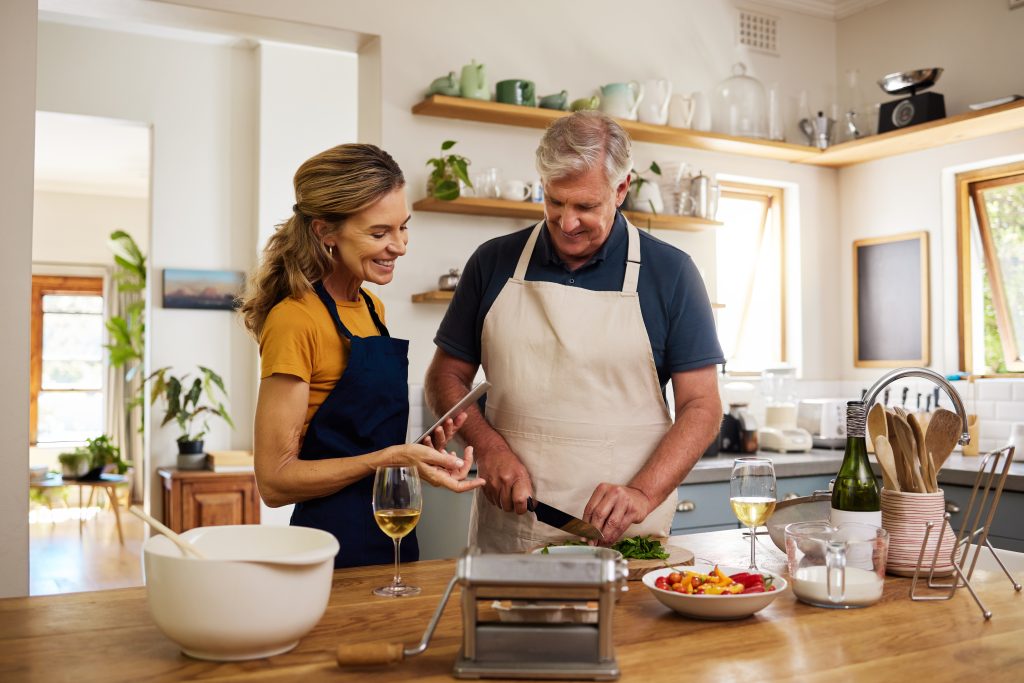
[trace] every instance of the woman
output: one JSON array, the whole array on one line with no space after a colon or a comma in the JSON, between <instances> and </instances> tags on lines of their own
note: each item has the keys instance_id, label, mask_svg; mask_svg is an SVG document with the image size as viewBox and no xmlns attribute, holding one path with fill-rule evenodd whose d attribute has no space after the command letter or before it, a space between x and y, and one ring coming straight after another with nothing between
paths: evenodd
<instances>
[{"instance_id":1,"label":"woman","mask_svg":"<svg viewBox=\"0 0 1024 683\"><path fill-rule=\"evenodd\" d=\"M443 449L466 415L448 421L421 444L405 445L408 416L407 341L391 338L385 326L383 306L378 298L360 287L364 281L383 286L392 280L396 259L406 253L408 213L402 172L390 155L371 144L346 144L325 151L302 163L294 178L296 200L291 217L269 238L260 267L251 277L242 310L246 326L260 343L261 379L255 421L255 472L262 499L272 507L296 503L291 524L325 529L337 537L341 546L335 567L392 562L393 542L374 523L371 504L374 469L384 465L414 465L426 482L461 492L483 485L483 480L465 480L472 462L472 449L467 447L464 461ZM414 561L419 556L414 534L401 543L403 561Z\"/></svg>"}]
</instances>

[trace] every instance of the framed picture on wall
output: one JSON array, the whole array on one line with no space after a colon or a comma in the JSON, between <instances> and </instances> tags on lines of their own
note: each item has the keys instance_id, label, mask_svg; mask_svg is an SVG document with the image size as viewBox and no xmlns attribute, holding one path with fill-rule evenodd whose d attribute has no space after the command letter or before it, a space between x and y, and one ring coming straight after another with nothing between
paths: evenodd
<instances>
[{"instance_id":1,"label":"framed picture on wall","mask_svg":"<svg viewBox=\"0 0 1024 683\"><path fill-rule=\"evenodd\" d=\"M163 269L163 308L222 310L234 310L244 285L245 274L239 271L196 270L183 269Z\"/></svg>"},{"instance_id":2,"label":"framed picture on wall","mask_svg":"<svg viewBox=\"0 0 1024 683\"><path fill-rule=\"evenodd\" d=\"M930 361L930 301L928 243L928 233L923 231L854 241L853 247L854 307L854 363L856 367L898 367L908 365L928 365Z\"/></svg>"}]
</instances>

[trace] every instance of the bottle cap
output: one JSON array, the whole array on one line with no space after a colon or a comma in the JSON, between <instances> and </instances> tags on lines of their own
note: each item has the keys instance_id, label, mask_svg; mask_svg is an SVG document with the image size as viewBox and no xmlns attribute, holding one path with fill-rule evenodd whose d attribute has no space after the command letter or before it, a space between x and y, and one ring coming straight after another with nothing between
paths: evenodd
<instances>
[{"instance_id":1,"label":"bottle cap","mask_svg":"<svg viewBox=\"0 0 1024 683\"><path fill-rule=\"evenodd\" d=\"M849 401L847 404L847 410L846 429L848 437L865 437L866 414L865 403L862 401Z\"/></svg>"}]
</instances>

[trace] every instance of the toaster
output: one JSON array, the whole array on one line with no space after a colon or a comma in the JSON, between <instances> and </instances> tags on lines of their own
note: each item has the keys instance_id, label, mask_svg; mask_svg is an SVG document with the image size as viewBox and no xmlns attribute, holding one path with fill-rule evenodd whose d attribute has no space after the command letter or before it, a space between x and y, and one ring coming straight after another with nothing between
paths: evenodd
<instances>
[{"instance_id":1,"label":"toaster","mask_svg":"<svg viewBox=\"0 0 1024 683\"><path fill-rule=\"evenodd\" d=\"M846 415L847 399L828 398L824 399L804 399L799 402L797 416L797 426L811 432L813 447L820 448L840 449L845 447L846 437Z\"/></svg>"}]
</instances>

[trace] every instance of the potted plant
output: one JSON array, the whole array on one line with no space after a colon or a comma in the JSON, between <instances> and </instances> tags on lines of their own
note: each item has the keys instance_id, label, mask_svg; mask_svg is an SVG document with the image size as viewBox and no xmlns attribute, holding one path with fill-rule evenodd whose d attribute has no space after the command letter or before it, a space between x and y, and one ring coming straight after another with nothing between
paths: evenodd
<instances>
[{"instance_id":1,"label":"potted plant","mask_svg":"<svg viewBox=\"0 0 1024 683\"><path fill-rule=\"evenodd\" d=\"M661 176L661 170L656 162L652 162L648 169L639 172L633 169L631 182L627 198L628 205L633 210L657 214L665 209L658 185L643 175L647 173L652 173L657 176Z\"/></svg>"},{"instance_id":2,"label":"potted plant","mask_svg":"<svg viewBox=\"0 0 1024 683\"><path fill-rule=\"evenodd\" d=\"M106 471L115 471L122 475L127 469L130 464L121 459L120 448L112 443L106 434L95 438L87 439L85 446L78 447L74 452L58 454L58 459L61 464L63 476L74 479L97 479Z\"/></svg>"},{"instance_id":3,"label":"potted plant","mask_svg":"<svg viewBox=\"0 0 1024 683\"><path fill-rule=\"evenodd\" d=\"M176 376L170 373L171 367L159 368L146 379L152 382L151 399L154 404L162 398L167 406L161 426L175 420L181 433L178 439L178 469L203 469L205 465L205 454L203 450L203 437L209 431L208 416L221 417L233 429L234 425L223 403L217 398L218 394L226 400L227 394L221 377L208 368L198 365L201 375L189 381L189 375Z\"/></svg>"},{"instance_id":4,"label":"potted plant","mask_svg":"<svg viewBox=\"0 0 1024 683\"><path fill-rule=\"evenodd\" d=\"M457 143L452 140L445 140L441 146L441 156L427 160L427 165L433 167L428 180L427 188L428 194L440 200L449 201L456 199L460 196L460 181L470 188L474 187L468 177L468 166L471 162L465 157L455 154L443 154Z\"/></svg>"}]
</instances>

